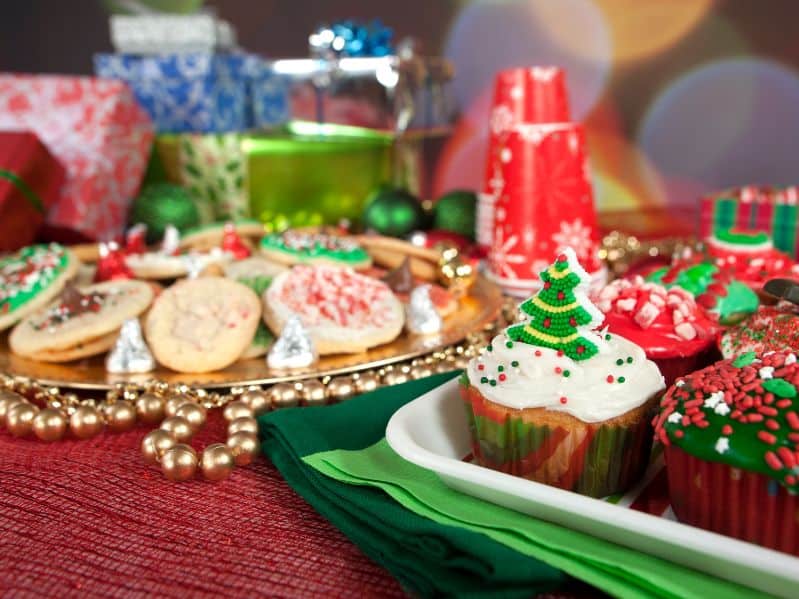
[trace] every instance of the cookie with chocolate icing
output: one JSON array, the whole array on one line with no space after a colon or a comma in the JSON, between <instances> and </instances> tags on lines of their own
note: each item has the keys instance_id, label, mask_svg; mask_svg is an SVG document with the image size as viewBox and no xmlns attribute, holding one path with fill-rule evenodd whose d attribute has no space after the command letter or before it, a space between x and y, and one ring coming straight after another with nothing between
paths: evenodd
<instances>
[{"instance_id":1,"label":"cookie with chocolate icing","mask_svg":"<svg viewBox=\"0 0 799 599\"><path fill-rule=\"evenodd\" d=\"M14 353L27 357L44 360L51 355L69 355L76 347L89 345L100 353L107 349L106 344L95 342L102 338L115 334L126 319L138 316L144 312L151 303L154 293L152 287L145 282L130 280L120 280L101 283L82 288L67 286L59 297L48 306L32 314L18 323L9 336L9 346Z\"/></svg>"}]
</instances>

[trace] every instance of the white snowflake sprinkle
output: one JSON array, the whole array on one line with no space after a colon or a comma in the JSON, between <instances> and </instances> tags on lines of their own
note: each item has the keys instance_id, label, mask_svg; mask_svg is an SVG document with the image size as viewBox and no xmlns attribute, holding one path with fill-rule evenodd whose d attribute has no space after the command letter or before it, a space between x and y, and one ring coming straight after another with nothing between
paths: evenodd
<instances>
[{"instance_id":1,"label":"white snowflake sprinkle","mask_svg":"<svg viewBox=\"0 0 799 599\"><path fill-rule=\"evenodd\" d=\"M719 415L726 416L730 411L728 404L724 402L721 402L714 407L714 412Z\"/></svg>"},{"instance_id":2,"label":"white snowflake sprinkle","mask_svg":"<svg viewBox=\"0 0 799 599\"><path fill-rule=\"evenodd\" d=\"M715 445L715 449L718 453L723 454L729 450L729 439L726 437L720 437L717 441Z\"/></svg>"},{"instance_id":3,"label":"white snowflake sprinkle","mask_svg":"<svg viewBox=\"0 0 799 599\"><path fill-rule=\"evenodd\" d=\"M667 418L668 422L673 423L678 423L680 422L682 418L682 414L676 411L674 411Z\"/></svg>"},{"instance_id":4,"label":"white snowflake sprinkle","mask_svg":"<svg viewBox=\"0 0 799 599\"><path fill-rule=\"evenodd\" d=\"M786 356L784 363L784 365L789 365L793 364L797 362L797 357L795 354L791 353Z\"/></svg>"},{"instance_id":5,"label":"white snowflake sprinkle","mask_svg":"<svg viewBox=\"0 0 799 599\"><path fill-rule=\"evenodd\" d=\"M685 381L683 380L678 380L675 382L675 386L677 387L681 387L685 385Z\"/></svg>"},{"instance_id":6,"label":"white snowflake sprinkle","mask_svg":"<svg viewBox=\"0 0 799 599\"><path fill-rule=\"evenodd\" d=\"M759 376L763 379L773 379L774 367L768 366L764 366L759 369Z\"/></svg>"},{"instance_id":7,"label":"white snowflake sprinkle","mask_svg":"<svg viewBox=\"0 0 799 599\"><path fill-rule=\"evenodd\" d=\"M709 408L716 408L720 403L724 403L724 394L722 391L712 392L709 397L704 400L703 406Z\"/></svg>"}]
</instances>

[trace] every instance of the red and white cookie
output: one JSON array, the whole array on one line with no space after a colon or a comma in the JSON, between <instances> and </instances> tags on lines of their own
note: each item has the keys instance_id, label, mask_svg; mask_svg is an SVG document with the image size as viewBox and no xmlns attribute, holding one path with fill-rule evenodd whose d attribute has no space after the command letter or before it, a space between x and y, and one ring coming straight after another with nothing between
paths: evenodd
<instances>
[{"instance_id":1,"label":"red and white cookie","mask_svg":"<svg viewBox=\"0 0 799 599\"><path fill-rule=\"evenodd\" d=\"M160 363L176 371L197 373L223 369L237 360L252 341L261 315L260 300L252 290L243 284L220 277L203 277L180 281L162 292L155 301L146 319L145 332L155 358Z\"/></svg>"},{"instance_id":2,"label":"red and white cookie","mask_svg":"<svg viewBox=\"0 0 799 599\"><path fill-rule=\"evenodd\" d=\"M401 303L386 284L373 278L359 274L351 269L322 265L311 266L299 265L276 277L264 295L264 320L273 332L279 335L289 317L294 314L298 316L309 333L319 354L357 353L393 340L401 333L404 323L404 311Z\"/></svg>"}]
</instances>

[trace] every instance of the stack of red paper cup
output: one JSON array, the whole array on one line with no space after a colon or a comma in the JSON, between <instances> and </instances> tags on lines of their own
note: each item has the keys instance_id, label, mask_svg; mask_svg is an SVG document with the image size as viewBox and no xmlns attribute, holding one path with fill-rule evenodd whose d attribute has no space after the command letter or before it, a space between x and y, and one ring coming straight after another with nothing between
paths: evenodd
<instances>
[{"instance_id":1,"label":"stack of red paper cup","mask_svg":"<svg viewBox=\"0 0 799 599\"><path fill-rule=\"evenodd\" d=\"M532 294L540 285L539 272L545 269L565 247L572 247L584 268L601 284L607 274L598 257L598 232L583 127L570 121L563 70L552 67L506 69L497 75L490 124L489 148L484 187L478 206L478 243L488 249L488 274L508 293L522 296Z\"/></svg>"}]
</instances>

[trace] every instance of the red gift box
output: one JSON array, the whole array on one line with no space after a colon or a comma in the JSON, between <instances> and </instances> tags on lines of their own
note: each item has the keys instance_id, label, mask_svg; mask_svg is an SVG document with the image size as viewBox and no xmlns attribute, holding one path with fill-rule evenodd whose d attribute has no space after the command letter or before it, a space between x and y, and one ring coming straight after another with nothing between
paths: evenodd
<instances>
[{"instance_id":1,"label":"red gift box","mask_svg":"<svg viewBox=\"0 0 799 599\"><path fill-rule=\"evenodd\" d=\"M498 148L495 170L502 181L501 192L494 205L493 239L489 254L489 274L510 294L529 295L540 286L539 272L545 269L565 247L572 247L583 267L600 281L605 275L598 257L599 238L583 128L579 125L567 123L517 125L506 136Z\"/></svg>"},{"instance_id":2,"label":"red gift box","mask_svg":"<svg viewBox=\"0 0 799 599\"><path fill-rule=\"evenodd\" d=\"M58 199L65 176L64 168L52 155L34 133L21 132L0 132L0 252L12 251L29 244L34 240L47 212Z\"/></svg>"},{"instance_id":3,"label":"red gift box","mask_svg":"<svg viewBox=\"0 0 799 599\"><path fill-rule=\"evenodd\" d=\"M153 136L153 127L148 116L135 101L129 88L123 82L81 77L16 75L0 75L0 130L29 130L34 132L65 167L66 177L60 197L45 218L49 233L60 239L84 238L105 240L121 236L125 226L130 203L137 193L146 167Z\"/></svg>"}]
</instances>

